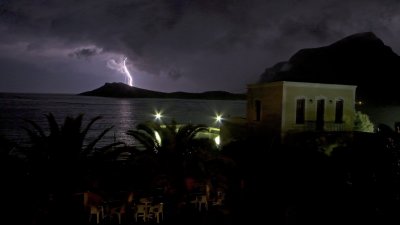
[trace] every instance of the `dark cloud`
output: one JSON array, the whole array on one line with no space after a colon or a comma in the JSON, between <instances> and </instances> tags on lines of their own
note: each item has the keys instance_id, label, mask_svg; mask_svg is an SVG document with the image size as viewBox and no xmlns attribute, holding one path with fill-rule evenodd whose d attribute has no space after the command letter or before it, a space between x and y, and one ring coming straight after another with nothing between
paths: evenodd
<instances>
[{"instance_id":1,"label":"dark cloud","mask_svg":"<svg viewBox=\"0 0 400 225\"><path fill-rule=\"evenodd\" d=\"M20 50L19 56L40 68L44 66L31 54L38 54L44 61L73 60L69 55L78 58L90 58L98 61L97 66L103 65L103 72L96 68L85 68L88 81L97 76L116 78L107 67L107 60L128 56L130 68L135 71L137 85L162 90L195 90L202 91L214 89L233 91L244 91L247 83L256 82L265 68L287 59L299 49L319 46L329 44L348 35L359 32L372 31L396 52L400 52L400 44L397 39L400 34L400 5L397 0L325 0L275 0L271 1L257 0L162 0L155 1L143 0L18 0L4 1L0 2L0 56L14 55L11 45ZM66 63L73 68L78 62ZM76 69L85 67L79 64ZM25 57L24 51L30 53ZM155 85L162 81L163 85Z\"/></svg>"},{"instance_id":2,"label":"dark cloud","mask_svg":"<svg viewBox=\"0 0 400 225\"><path fill-rule=\"evenodd\" d=\"M101 53L102 50L98 48L94 47L89 47L91 48L83 48L77 49L74 51L68 54L71 57L82 58L86 59L90 57L94 56L100 53Z\"/></svg>"},{"instance_id":3,"label":"dark cloud","mask_svg":"<svg viewBox=\"0 0 400 225\"><path fill-rule=\"evenodd\" d=\"M177 80L182 77L183 73L182 75L182 72L178 69L173 68L169 70L168 73L168 77L169 77L174 80Z\"/></svg>"}]
</instances>

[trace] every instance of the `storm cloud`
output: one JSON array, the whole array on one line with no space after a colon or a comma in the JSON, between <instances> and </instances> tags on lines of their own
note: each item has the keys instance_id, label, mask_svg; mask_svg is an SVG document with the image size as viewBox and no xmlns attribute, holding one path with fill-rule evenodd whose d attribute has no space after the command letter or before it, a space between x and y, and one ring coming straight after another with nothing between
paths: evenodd
<instances>
[{"instance_id":1,"label":"storm cloud","mask_svg":"<svg viewBox=\"0 0 400 225\"><path fill-rule=\"evenodd\" d=\"M107 67L107 61L127 56L129 68L134 75L134 86L162 91L192 91L225 90L235 92L244 92L248 83L256 82L263 71L276 63L286 60L299 49L323 46L354 33L372 31L396 52L400 52L400 44L398 40L400 33L400 4L395 0L325 0L276 0L272 1L244 0L161 0L157 1L139 0L0 0L0 60L0 66L9 61L22 62L35 67L28 78L36 79L43 78L42 90L46 92L57 85L58 76L60 80L71 79L71 86L64 91L73 93L96 88L105 82L122 81L124 77ZM29 91L26 85L20 87L15 83L12 90L0 85L0 91ZM14 76L26 76L14 69ZM75 76L79 76L80 84L75 86ZM0 83L10 80L1 75ZM49 75L53 79L44 79Z\"/></svg>"},{"instance_id":2,"label":"storm cloud","mask_svg":"<svg viewBox=\"0 0 400 225\"><path fill-rule=\"evenodd\" d=\"M102 49L101 49L94 47L86 47L88 48L83 48L77 49L70 53L69 56L79 58L84 58L86 59L101 53Z\"/></svg>"}]
</instances>

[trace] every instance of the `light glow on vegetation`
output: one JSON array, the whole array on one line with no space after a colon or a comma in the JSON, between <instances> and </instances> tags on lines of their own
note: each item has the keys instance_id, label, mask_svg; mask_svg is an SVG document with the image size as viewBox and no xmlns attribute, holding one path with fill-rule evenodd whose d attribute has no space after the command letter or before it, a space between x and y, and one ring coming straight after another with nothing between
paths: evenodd
<instances>
[{"instance_id":1,"label":"light glow on vegetation","mask_svg":"<svg viewBox=\"0 0 400 225\"><path fill-rule=\"evenodd\" d=\"M215 137L214 140L217 146L221 145L220 144L220 136L219 135Z\"/></svg>"},{"instance_id":2,"label":"light glow on vegetation","mask_svg":"<svg viewBox=\"0 0 400 225\"><path fill-rule=\"evenodd\" d=\"M156 131L154 131L154 134L157 141L160 146L161 146L162 142L161 138L158 132Z\"/></svg>"}]
</instances>

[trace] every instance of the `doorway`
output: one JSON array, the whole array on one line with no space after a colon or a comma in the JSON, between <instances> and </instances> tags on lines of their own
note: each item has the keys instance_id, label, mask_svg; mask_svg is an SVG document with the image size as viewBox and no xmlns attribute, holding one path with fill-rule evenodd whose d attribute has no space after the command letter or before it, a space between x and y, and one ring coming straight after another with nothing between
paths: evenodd
<instances>
[{"instance_id":1,"label":"doorway","mask_svg":"<svg viewBox=\"0 0 400 225\"><path fill-rule=\"evenodd\" d=\"M318 101L317 99L317 104L316 121L316 130L318 131L322 131L324 128L324 122L325 104L325 100L323 99L319 99Z\"/></svg>"}]
</instances>

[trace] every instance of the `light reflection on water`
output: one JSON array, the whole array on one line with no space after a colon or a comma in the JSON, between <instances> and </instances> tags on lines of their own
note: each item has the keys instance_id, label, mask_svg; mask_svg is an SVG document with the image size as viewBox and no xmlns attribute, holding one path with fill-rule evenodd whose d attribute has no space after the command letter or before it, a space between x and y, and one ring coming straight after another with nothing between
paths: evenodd
<instances>
[{"instance_id":1,"label":"light reflection on water","mask_svg":"<svg viewBox=\"0 0 400 225\"><path fill-rule=\"evenodd\" d=\"M124 99L82 96L59 94L0 94L0 133L10 139L20 143L26 139L26 135L21 127L28 124L22 119L27 119L35 121L42 127L47 129L47 121L43 114L53 113L59 124L62 124L65 117L70 116L76 117L80 113L84 113L84 125L86 125L91 118L102 115L102 119L93 124L91 131L88 135L88 140L91 140L103 130L113 125L113 128L97 146L102 146L117 141L122 141L132 145L133 139L126 134L126 130L133 129L138 123L154 119L153 115L156 110L164 112L163 121L167 123L174 119L179 123L205 124L210 126L214 125L214 121L215 113L221 112L225 115L245 117L246 101L240 101L209 100L159 99Z\"/></svg>"},{"instance_id":2,"label":"light reflection on water","mask_svg":"<svg viewBox=\"0 0 400 225\"><path fill-rule=\"evenodd\" d=\"M84 113L84 125L86 125L90 119L100 115L102 118L93 124L92 128L88 135L88 140L91 140L106 128L113 126L113 129L100 141L98 146L102 146L117 141L122 141L128 144L133 144L133 139L126 134L126 130L133 129L138 123L154 119L154 113L157 111L163 111L163 122L168 123L173 119L180 123L205 124L211 126L215 125L215 119L216 113L222 113L224 117L233 116L245 117L246 111L246 101L203 100L167 99L124 99L82 96L59 94L0 94L0 134L19 143L25 142L27 136L22 127L28 125L23 119L33 120L47 130L47 122L44 114L53 113L59 124L62 124L65 117L70 116L76 117L80 113ZM375 126L382 123L394 128L394 122L400 121L400 106L381 106L361 105L357 109L368 115Z\"/></svg>"}]
</instances>

